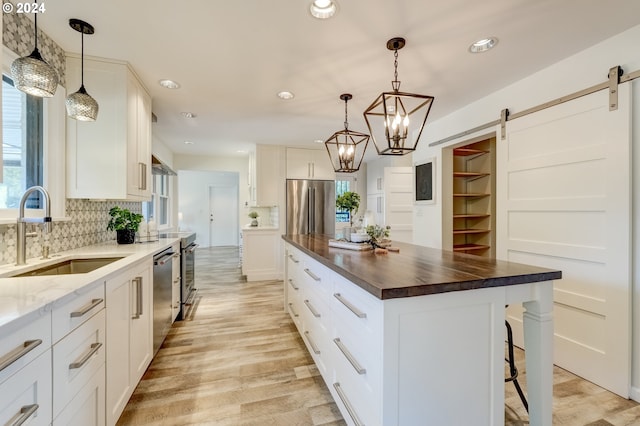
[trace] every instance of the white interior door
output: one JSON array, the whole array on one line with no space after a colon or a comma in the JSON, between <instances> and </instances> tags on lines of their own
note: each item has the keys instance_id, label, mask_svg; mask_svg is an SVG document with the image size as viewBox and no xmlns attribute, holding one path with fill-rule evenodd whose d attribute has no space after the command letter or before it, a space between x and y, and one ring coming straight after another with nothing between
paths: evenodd
<instances>
[{"instance_id":1,"label":"white interior door","mask_svg":"<svg viewBox=\"0 0 640 426\"><path fill-rule=\"evenodd\" d=\"M240 229L238 223L238 188L235 186L209 186L209 236L210 246L237 246Z\"/></svg>"},{"instance_id":2,"label":"white interior door","mask_svg":"<svg viewBox=\"0 0 640 426\"><path fill-rule=\"evenodd\" d=\"M631 186L630 83L619 87L619 109L609 112L608 90L605 90L507 122L507 141L497 140L497 256L503 259L562 270L563 278L554 283L554 363L624 397L628 397L630 389L631 301L630 239L631 235ZM509 307L508 318L514 327L521 322L521 308ZM521 330L517 330L517 337L521 344Z\"/></svg>"},{"instance_id":3,"label":"white interior door","mask_svg":"<svg viewBox=\"0 0 640 426\"><path fill-rule=\"evenodd\" d=\"M384 167L384 201L385 224L391 227L390 234L391 241L397 241L411 243L413 239L413 203L414 199L413 190L413 167Z\"/></svg>"}]
</instances>

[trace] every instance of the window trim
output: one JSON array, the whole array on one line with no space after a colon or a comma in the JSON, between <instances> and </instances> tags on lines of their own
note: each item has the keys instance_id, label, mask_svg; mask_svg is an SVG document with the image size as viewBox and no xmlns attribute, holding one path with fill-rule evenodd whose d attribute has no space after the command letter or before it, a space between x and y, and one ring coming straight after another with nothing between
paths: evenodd
<instances>
[{"instance_id":1,"label":"window trim","mask_svg":"<svg viewBox=\"0 0 640 426\"><path fill-rule=\"evenodd\" d=\"M66 89L59 85L53 98L43 98L43 185L50 194L51 204L51 214L55 221L70 220L65 216L66 186L66 112L65 107ZM6 47L2 45L2 73L11 75L10 68L13 61L18 58L18 55ZM0 209L0 224L7 224L16 223L19 214L18 209ZM42 216L45 212L41 209L25 209L25 215L31 217Z\"/></svg>"}]
</instances>

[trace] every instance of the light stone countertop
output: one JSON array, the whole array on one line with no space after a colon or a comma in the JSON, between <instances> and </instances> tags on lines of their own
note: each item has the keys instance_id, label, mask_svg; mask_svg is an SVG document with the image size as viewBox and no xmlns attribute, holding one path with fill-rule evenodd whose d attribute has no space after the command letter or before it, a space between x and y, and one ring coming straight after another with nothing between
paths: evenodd
<instances>
[{"instance_id":1,"label":"light stone countertop","mask_svg":"<svg viewBox=\"0 0 640 426\"><path fill-rule=\"evenodd\" d=\"M25 324L63 304L77 295L86 292L127 268L179 242L179 238L162 238L155 242L120 245L113 241L57 253L46 260L28 259L26 265L16 266L12 264L0 266L0 335L5 335L12 330ZM7 276L75 258L121 257L123 258L88 273L11 278Z\"/></svg>"},{"instance_id":2,"label":"light stone countertop","mask_svg":"<svg viewBox=\"0 0 640 426\"><path fill-rule=\"evenodd\" d=\"M280 228L277 226L270 225L264 226L260 225L260 226L253 227L248 224L247 224L242 227L242 231L250 231L271 230L277 230Z\"/></svg>"}]
</instances>

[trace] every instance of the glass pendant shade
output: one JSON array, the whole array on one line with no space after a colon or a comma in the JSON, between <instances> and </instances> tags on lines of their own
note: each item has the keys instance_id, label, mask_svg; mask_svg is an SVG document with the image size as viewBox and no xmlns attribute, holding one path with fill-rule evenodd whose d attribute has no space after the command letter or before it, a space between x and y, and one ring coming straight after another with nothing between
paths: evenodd
<instances>
[{"instance_id":1,"label":"glass pendant shade","mask_svg":"<svg viewBox=\"0 0 640 426\"><path fill-rule=\"evenodd\" d=\"M37 12L34 16L35 36L35 46L33 51L29 56L21 57L12 62L11 69L12 78L16 88L28 94L39 97L53 97L58 85L58 75L54 68L43 59L37 47Z\"/></svg>"},{"instance_id":2,"label":"glass pendant shade","mask_svg":"<svg viewBox=\"0 0 640 426\"><path fill-rule=\"evenodd\" d=\"M325 141L325 146L329 155L334 171L339 172L350 173L358 171L361 165L368 143L370 136L366 134L354 131L348 129L347 112L347 103L353 96L349 94L344 94L339 97L345 101L345 126L344 130L337 131Z\"/></svg>"},{"instance_id":3,"label":"glass pendant shade","mask_svg":"<svg viewBox=\"0 0 640 426\"><path fill-rule=\"evenodd\" d=\"M83 84L78 91L69 95L65 100L66 105L67 115L71 118L81 121L95 121L97 118L99 107L97 101L90 96L86 91Z\"/></svg>"},{"instance_id":4,"label":"glass pendant shade","mask_svg":"<svg viewBox=\"0 0 640 426\"><path fill-rule=\"evenodd\" d=\"M69 24L71 28L81 33L82 44L81 51L81 85L79 90L67 96L65 103L68 117L81 121L96 121L99 110L99 106L96 100L88 94L84 86L84 34L94 34L94 28L90 24L78 19L70 19Z\"/></svg>"},{"instance_id":5,"label":"glass pendant shade","mask_svg":"<svg viewBox=\"0 0 640 426\"><path fill-rule=\"evenodd\" d=\"M408 93L399 91L400 83L397 78L397 51L405 45L404 39L394 38L387 43L387 49L395 51L395 79L392 83L392 91L381 93L364 112L365 120L377 151L379 155L404 155L414 151L420 138L429 113L434 100L433 96Z\"/></svg>"}]
</instances>

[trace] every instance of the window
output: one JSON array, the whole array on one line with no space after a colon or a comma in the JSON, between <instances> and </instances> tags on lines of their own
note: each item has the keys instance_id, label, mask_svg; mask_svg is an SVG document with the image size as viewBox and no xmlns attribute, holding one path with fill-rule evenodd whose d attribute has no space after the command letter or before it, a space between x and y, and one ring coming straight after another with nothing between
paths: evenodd
<instances>
[{"instance_id":1,"label":"window","mask_svg":"<svg viewBox=\"0 0 640 426\"><path fill-rule=\"evenodd\" d=\"M151 201L143 203L143 215L147 221L154 220L159 228L166 228L170 227L170 186L169 175L153 175L153 184L152 197Z\"/></svg>"},{"instance_id":2,"label":"window","mask_svg":"<svg viewBox=\"0 0 640 426\"><path fill-rule=\"evenodd\" d=\"M336 188L335 192L336 198L345 193L346 192L350 191L350 187L351 181L349 180L336 180ZM336 223L350 223L350 212L346 211L336 208Z\"/></svg>"},{"instance_id":3,"label":"window","mask_svg":"<svg viewBox=\"0 0 640 426\"><path fill-rule=\"evenodd\" d=\"M11 79L3 74L2 88L3 158L3 178L0 184L0 209L14 209L19 207L19 203L22 195L27 188L34 185L43 185L43 99L28 95L16 89ZM35 193L27 202L26 208L40 208L40 193Z\"/></svg>"}]
</instances>

